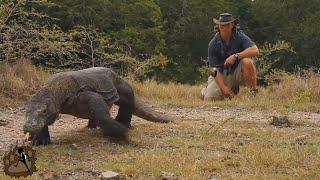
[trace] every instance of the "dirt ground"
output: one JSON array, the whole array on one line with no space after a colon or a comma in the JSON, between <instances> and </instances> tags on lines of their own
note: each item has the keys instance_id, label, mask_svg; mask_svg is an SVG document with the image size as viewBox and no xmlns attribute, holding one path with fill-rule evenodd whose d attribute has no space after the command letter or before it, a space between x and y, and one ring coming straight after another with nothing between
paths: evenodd
<instances>
[{"instance_id":1,"label":"dirt ground","mask_svg":"<svg viewBox=\"0 0 320 180\"><path fill-rule=\"evenodd\" d=\"M265 110L267 111L255 110L248 110L233 108L224 108L208 106L187 107L171 106L161 105L163 106L153 106L156 110L180 117L182 119L186 119L192 123L191 121L203 121L204 123L213 124L217 123L223 119L234 117L235 121L240 124L246 122L253 122L265 124L269 124L272 117L276 112ZM23 138L22 128L24 121L25 111L24 107L13 109L0 109L0 153L1 159L4 154L12 143ZM60 119L55 122L55 124L50 127L51 139L53 144L58 145L60 143L61 136L75 132L78 130L84 129L87 124L87 120L77 118L67 115L61 115ZM50 177L46 177L44 172L37 172L39 178L51 179L92 179L99 178L101 172L97 172L90 170L78 170L62 174L57 174ZM316 128L320 126L320 113L308 112L289 112L288 118L297 121L306 122L317 125ZM150 123L137 117L133 117L132 124L133 128ZM113 106L112 112L114 116L117 108ZM0 168L3 169L3 163L1 160Z\"/></svg>"}]
</instances>

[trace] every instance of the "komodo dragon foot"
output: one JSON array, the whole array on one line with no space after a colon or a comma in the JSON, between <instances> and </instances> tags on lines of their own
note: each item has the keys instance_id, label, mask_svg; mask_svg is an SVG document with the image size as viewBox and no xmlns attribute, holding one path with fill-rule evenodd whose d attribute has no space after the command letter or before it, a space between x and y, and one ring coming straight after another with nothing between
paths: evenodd
<instances>
[{"instance_id":1,"label":"komodo dragon foot","mask_svg":"<svg viewBox=\"0 0 320 180\"><path fill-rule=\"evenodd\" d=\"M48 129L48 127L45 127L44 129L37 133L31 133L29 139L30 140L32 141L32 145L37 146L42 145L46 145L51 144L50 135Z\"/></svg>"}]
</instances>

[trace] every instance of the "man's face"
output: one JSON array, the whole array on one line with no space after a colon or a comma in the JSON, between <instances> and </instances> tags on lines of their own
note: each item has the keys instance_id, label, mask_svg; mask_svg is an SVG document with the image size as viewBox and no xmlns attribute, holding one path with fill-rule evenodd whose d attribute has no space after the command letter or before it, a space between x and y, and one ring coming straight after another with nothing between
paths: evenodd
<instances>
[{"instance_id":1,"label":"man's face","mask_svg":"<svg viewBox=\"0 0 320 180\"><path fill-rule=\"evenodd\" d=\"M231 33L234 26L234 23L228 23L230 24L223 25L219 25L219 28L220 32L225 33Z\"/></svg>"}]
</instances>

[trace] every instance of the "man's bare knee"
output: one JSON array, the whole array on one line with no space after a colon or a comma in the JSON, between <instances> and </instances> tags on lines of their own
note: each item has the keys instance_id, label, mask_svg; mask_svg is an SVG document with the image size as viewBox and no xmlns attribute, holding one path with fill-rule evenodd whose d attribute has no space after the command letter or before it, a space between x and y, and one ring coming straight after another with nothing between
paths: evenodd
<instances>
[{"instance_id":1,"label":"man's bare knee","mask_svg":"<svg viewBox=\"0 0 320 180\"><path fill-rule=\"evenodd\" d=\"M246 68L254 66L254 63L252 59L250 58L243 58L242 60L241 58L242 67L245 67Z\"/></svg>"},{"instance_id":2,"label":"man's bare knee","mask_svg":"<svg viewBox=\"0 0 320 180\"><path fill-rule=\"evenodd\" d=\"M242 77L245 85L250 86L254 89L256 89L256 70L255 65L252 59L250 58L245 58L241 60L242 65L241 67L242 73Z\"/></svg>"},{"instance_id":3,"label":"man's bare knee","mask_svg":"<svg viewBox=\"0 0 320 180\"><path fill-rule=\"evenodd\" d=\"M255 74L256 72L256 68L254 63L252 59L250 58L245 58L241 60L242 66L241 64L241 69L243 73L249 75L250 73L250 76Z\"/></svg>"}]
</instances>

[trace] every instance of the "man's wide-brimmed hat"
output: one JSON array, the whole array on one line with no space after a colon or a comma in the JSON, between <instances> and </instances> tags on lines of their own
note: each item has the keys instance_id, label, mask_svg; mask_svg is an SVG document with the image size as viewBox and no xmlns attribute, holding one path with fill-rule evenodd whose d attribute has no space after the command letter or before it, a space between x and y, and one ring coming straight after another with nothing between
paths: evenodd
<instances>
[{"instance_id":1,"label":"man's wide-brimmed hat","mask_svg":"<svg viewBox=\"0 0 320 180\"><path fill-rule=\"evenodd\" d=\"M220 13L219 19L217 19L213 18L213 22L216 24L221 25L225 25L233 22L238 21L238 19L233 17L232 14L228 13L222 13L221 15Z\"/></svg>"}]
</instances>

